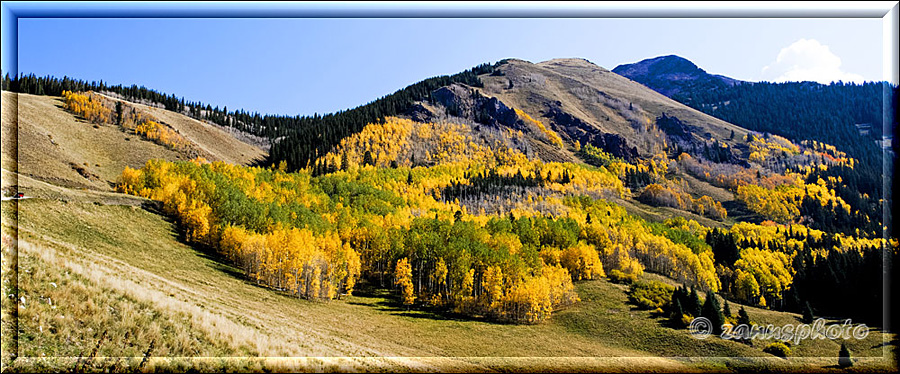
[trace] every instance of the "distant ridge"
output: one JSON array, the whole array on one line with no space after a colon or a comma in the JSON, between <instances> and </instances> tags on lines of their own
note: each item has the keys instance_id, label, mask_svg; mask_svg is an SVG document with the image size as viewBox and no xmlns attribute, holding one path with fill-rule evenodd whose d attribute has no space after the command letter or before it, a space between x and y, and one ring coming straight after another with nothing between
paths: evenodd
<instances>
[{"instance_id":1,"label":"distant ridge","mask_svg":"<svg viewBox=\"0 0 900 374\"><path fill-rule=\"evenodd\" d=\"M671 97L686 90L699 88L712 89L731 86L742 81L723 76L710 74L685 58L675 55L668 55L643 60L636 63L620 65L613 69L613 72L638 82L666 96Z\"/></svg>"}]
</instances>

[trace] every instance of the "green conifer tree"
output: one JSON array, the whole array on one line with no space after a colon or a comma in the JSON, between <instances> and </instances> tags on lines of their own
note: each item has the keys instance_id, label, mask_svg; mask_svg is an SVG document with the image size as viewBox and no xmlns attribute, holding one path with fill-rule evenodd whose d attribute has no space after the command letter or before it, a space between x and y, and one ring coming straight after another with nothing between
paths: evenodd
<instances>
[{"instance_id":1,"label":"green conifer tree","mask_svg":"<svg viewBox=\"0 0 900 374\"><path fill-rule=\"evenodd\" d=\"M743 324L744 325L750 326L750 321L749 316L743 306L740 307L738 314L738 319L737 321L739 325Z\"/></svg>"},{"instance_id":2,"label":"green conifer tree","mask_svg":"<svg viewBox=\"0 0 900 374\"><path fill-rule=\"evenodd\" d=\"M815 318L812 310L808 301L806 302L805 302L803 311L802 320L803 323L809 324L813 323L814 318Z\"/></svg>"},{"instance_id":3,"label":"green conifer tree","mask_svg":"<svg viewBox=\"0 0 900 374\"><path fill-rule=\"evenodd\" d=\"M711 322L713 334L718 335L722 333L722 326L724 323L724 318L717 299L716 295L711 291L707 293L705 302L703 306L701 315L706 318Z\"/></svg>"},{"instance_id":4,"label":"green conifer tree","mask_svg":"<svg viewBox=\"0 0 900 374\"><path fill-rule=\"evenodd\" d=\"M853 365L850 352L844 343L842 343L840 348L839 355L838 365L843 368L849 367Z\"/></svg>"},{"instance_id":5,"label":"green conifer tree","mask_svg":"<svg viewBox=\"0 0 900 374\"><path fill-rule=\"evenodd\" d=\"M696 290L694 287L691 287L691 290L689 298L689 305L687 305L686 309L688 313L695 317L699 317L701 314L702 303Z\"/></svg>"},{"instance_id":6,"label":"green conifer tree","mask_svg":"<svg viewBox=\"0 0 900 374\"><path fill-rule=\"evenodd\" d=\"M680 300L674 299L674 305L671 312L669 317L670 323L674 326L678 328L683 328L682 317L684 313Z\"/></svg>"}]
</instances>

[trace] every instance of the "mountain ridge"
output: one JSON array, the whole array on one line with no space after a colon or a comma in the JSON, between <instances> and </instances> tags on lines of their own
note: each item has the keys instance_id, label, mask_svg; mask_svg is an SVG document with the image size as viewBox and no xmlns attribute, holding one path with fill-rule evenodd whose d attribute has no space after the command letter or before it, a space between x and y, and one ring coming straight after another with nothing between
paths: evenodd
<instances>
[{"instance_id":1,"label":"mountain ridge","mask_svg":"<svg viewBox=\"0 0 900 374\"><path fill-rule=\"evenodd\" d=\"M86 276L82 283L99 295L104 285L152 306L151 311L183 331L203 330L199 338L222 343L223 353L282 357L347 357L338 369L375 370L408 363L416 370L534 370L535 356L548 367L563 362L574 371L591 371L568 356L616 356L614 365L647 365L647 356L669 370L820 370L832 361L841 341L810 340L789 348L800 361L769 357L764 343L753 345L719 339L697 340L676 323L685 320L687 287L724 299L758 325L797 323L804 304L824 316L882 321L880 263L886 245L871 227L849 225L869 218L859 212L865 202L852 181L853 161L830 145L811 142L795 144L782 137L749 130L701 112L582 58L561 58L535 63L514 59L400 89L396 95L322 120L261 119L261 127L301 124L290 143L274 142L283 151L266 167L251 167L252 157L209 143L204 124L176 113L198 113L173 99L175 113L107 99L89 88L57 97L4 93L4 189L25 186L28 199L3 201L5 252L13 230L25 244L23 286L5 307L19 305L24 353L59 345L70 358L95 345L98 332L109 329L114 340L96 343L101 356L116 357L128 344L119 337L141 330L107 303L94 300L101 323L72 343L55 316L71 306L56 298L71 285L45 286L36 268L62 280L72 272ZM847 341L859 367L896 368L880 344L896 337L877 330L866 340ZM159 352L177 352L178 346L212 351L211 344L183 344L189 333L156 341ZM197 143L187 151L152 136L147 127ZM680 362L677 357L708 355L727 360L713 366ZM293 155L312 150L312 163L287 165ZM318 148L295 148L318 139L339 140ZM83 180L98 173L93 185L81 186L54 179ZM217 118L238 127L237 116L215 112ZM99 148L105 160L72 150ZM369 362L382 356L400 358L396 363ZM329 361L317 361L313 370L331 370ZM145 352L143 345L126 347L131 356ZM96 116L98 101L110 116Z\"/></svg>"},{"instance_id":2,"label":"mountain ridge","mask_svg":"<svg viewBox=\"0 0 900 374\"><path fill-rule=\"evenodd\" d=\"M707 89L716 89L725 86L732 86L743 81L721 75L710 74L689 60L673 54L650 58L634 63L619 65L612 70L613 72L638 82L666 96L671 97L683 91L690 86L695 86Z\"/></svg>"}]
</instances>

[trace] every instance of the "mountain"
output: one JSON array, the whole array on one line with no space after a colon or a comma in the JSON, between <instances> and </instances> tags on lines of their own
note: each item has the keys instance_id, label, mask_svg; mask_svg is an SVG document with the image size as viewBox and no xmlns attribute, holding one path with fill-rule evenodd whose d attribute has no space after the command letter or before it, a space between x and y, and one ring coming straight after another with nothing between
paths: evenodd
<instances>
[{"instance_id":1,"label":"mountain","mask_svg":"<svg viewBox=\"0 0 900 374\"><path fill-rule=\"evenodd\" d=\"M616 67L613 71L653 89L679 102L715 117L753 131L781 135L795 142L812 140L834 145L858 161L857 173L862 181L862 189L869 194L881 195L883 148L892 154L883 130L892 126L884 123L885 118L896 123L896 117L883 115L883 106L892 100L884 101L885 97L896 95L896 89L885 82L868 82L861 84L834 83L827 85L814 82L744 82L721 76L711 75L688 60L677 56L662 56Z\"/></svg>"},{"instance_id":2,"label":"mountain","mask_svg":"<svg viewBox=\"0 0 900 374\"><path fill-rule=\"evenodd\" d=\"M485 82L483 92L549 123L551 130L558 131L567 145L578 141L582 144L591 144L626 160L634 157L647 158L663 150L677 138L686 145L697 144L709 139L718 139L727 143L732 131L739 136L746 135L746 130L692 109L583 59L566 58L550 60L536 64L520 60L509 60L496 68L494 73L481 79ZM678 117L687 128L683 133L674 129L658 131L657 122L664 116ZM627 148L633 148L637 151L629 156L618 148L620 142Z\"/></svg>"},{"instance_id":3,"label":"mountain","mask_svg":"<svg viewBox=\"0 0 900 374\"><path fill-rule=\"evenodd\" d=\"M723 144L734 143L734 159L747 158L736 138L748 134L746 130L692 109L583 59L558 59L537 63L508 58L485 70L469 83L448 81L448 84L424 92L388 114L406 117L421 122L437 120L465 123L479 132L489 132L501 129L521 132L528 140L521 149L529 155L548 161L580 161L575 154L575 144L591 145L620 158L630 161L647 158L658 152L664 152L671 143L685 147L699 146L714 138ZM299 142L290 140L305 137L304 128L298 133L287 132L273 147L271 163L287 160L291 166L293 158L285 147L292 147ZM660 130L657 121L666 116L679 119L681 128ZM358 128L344 131L345 137L363 130ZM366 106L382 105L379 99ZM330 132L339 133L341 129L332 128Z\"/></svg>"},{"instance_id":4,"label":"mountain","mask_svg":"<svg viewBox=\"0 0 900 374\"><path fill-rule=\"evenodd\" d=\"M731 86L743 81L719 75L710 74L687 59L674 55L668 55L643 60L636 63L619 65L611 71L638 82L666 96L670 97L687 90L713 90Z\"/></svg>"},{"instance_id":5,"label":"mountain","mask_svg":"<svg viewBox=\"0 0 900 374\"><path fill-rule=\"evenodd\" d=\"M897 257L882 238L878 198L860 192L855 163L841 148L819 142L797 142L720 120L583 59L565 58L535 63L511 58L448 76L432 77L347 111L311 117L260 116L188 102L147 89L38 78L5 81L3 86L40 94L3 92L3 189L25 190L27 199L3 199L3 297L3 316L18 315L18 325L3 324L4 348L18 344L11 370L133 371L216 370L249 371L487 371L641 369L660 371L736 370L801 371L831 366L841 342L816 338L790 345L791 355L805 360L771 360L769 342L747 344L722 338L695 339L682 324L696 314L733 321L741 308L756 325L794 325L806 309L836 324L848 317L881 328L884 293L881 261ZM844 340L862 370L896 371L895 359L882 343L897 338L883 329L873 329L866 339ZM723 317L701 305L700 297L728 300L732 312ZM721 357L721 364L686 362L676 357ZM259 361L226 359L261 355Z\"/></svg>"}]
</instances>

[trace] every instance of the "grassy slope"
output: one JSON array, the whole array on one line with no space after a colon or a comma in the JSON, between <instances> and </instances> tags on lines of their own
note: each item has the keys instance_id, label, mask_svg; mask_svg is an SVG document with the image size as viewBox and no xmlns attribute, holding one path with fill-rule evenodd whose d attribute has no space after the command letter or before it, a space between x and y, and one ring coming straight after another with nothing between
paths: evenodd
<instances>
[{"instance_id":1,"label":"grassy slope","mask_svg":"<svg viewBox=\"0 0 900 374\"><path fill-rule=\"evenodd\" d=\"M58 97L17 94L3 91L2 135L3 141L3 168L39 180L62 186L108 191L126 166L142 167L148 159L176 160L189 157L128 133L113 125L100 125L96 127L79 119L62 109L63 101ZM259 148L240 142L219 129L202 125L198 122L178 114L148 107L144 107L165 122L171 125L207 153L206 158L241 164L248 164L265 155ZM81 166L89 175L85 177L74 169L71 164Z\"/></svg>"},{"instance_id":2,"label":"grassy slope","mask_svg":"<svg viewBox=\"0 0 900 374\"><path fill-rule=\"evenodd\" d=\"M146 340L129 347L123 333L147 324L169 345L160 345L159 355L198 351L205 355L319 356L315 358L269 363L282 368L358 370L400 369L413 370L612 370L637 367L656 370L724 370L742 361L673 358L699 356L767 356L758 349L720 340L696 341L683 332L665 328L649 312L632 310L621 287L604 281L584 282L577 285L583 303L557 313L549 323L529 327L495 324L397 308L390 295L374 290L331 303L306 302L245 281L240 272L211 255L180 243L176 227L165 218L142 208L146 200L105 191L125 166L139 167L149 158L177 159L180 155L109 126L94 128L63 111L59 98L19 95L19 144L15 144L9 104L16 97L4 91L3 146L3 188L16 179L34 199L2 203L4 235L13 232L12 213L19 207L20 269L42 269L18 276L25 300L37 300L51 293L49 282L65 285L73 312L89 313L74 300L91 299L97 308L89 310L95 324L88 333L72 326L56 329L75 336L76 344L62 347L63 334L49 335L40 329L54 317L50 304L37 304L32 320L20 324L20 335L34 340L20 339L19 353L28 356L40 351L74 355L92 345L100 326L119 333L100 351L113 355L134 355ZM201 123L158 109L146 109L215 156L233 162L250 162L257 154L218 138L226 133L208 133ZM764 357L748 363L765 367L786 369L788 364L814 370L833 364L834 359L786 361ZM873 333L865 342L850 342L854 355L881 356L882 335ZM832 342L813 342L796 348L797 355L834 357L838 347ZM758 322L782 324L795 321L795 315L750 309L751 318ZM153 314L150 320L130 324L115 318L117 311ZM678 213L629 203L633 209L654 217ZM87 169L100 178L90 181L72 170L68 163L88 164ZM891 368L883 360L868 363L868 368ZM18 166L9 156L16 145L20 148ZM4 314L4 332L9 327ZM4 267L10 255L4 253Z\"/></svg>"},{"instance_id":3,"label":"grassy slope","mask_svg":"<svg viewBox=\"0 0 900 374\"><path fill-rule=\"evenodd\" d=\"M203 151L205 157L212 161L217 160L229 163L247 165L264 159L266 153L257 147L240 141L222 129L174 112L159 108L129 102L128 105L132 105L151 114L175 129L183 136L196 145Z\"/></svg>"},{"instance_id":4,"label":"grassy slope","mask_svg":"<svg viewBox=\"0 0 900 374\"><path fill-rule=\"evenodd\" d=\"M168 313L162 312L151 303L134 298L116 290L96 285L89 279L76 273L59 270L67 267L65 258L52 256L53 252L32 246L24 245L18 248L18 287L21 297L18 301L19 340L20 354L27 357L61 356L68 357L87 356L103 334L108 333L98 352L99 356L128 357L140 357L149 347L150 342L154 342L153 355L166 356L223 356L256 354L252 348L234 349L225 341L217 340L197 329L193 329L189 315L180 312Z\"/></svg>"},{"instance_id":5,"label":"grassy slope","mask_svg":"<svg viewBox=\"0 0 900 374\"><path fill-rule=\"evenodd\" d=\"M76 118L62 109L63 102L57 97L16 94L3 91L3 168L10 171L17 171L21 174L58 185L103 190L111 190L109 183L115 181L125 166L140 167L149 159L158 158L170 160L183 159L182 155L151 142L141 140L138 136L127 134L115 126L103 125L97 127ZM97 175L97 179L86 178L71 168L70 163L80 165L88 172ZM19 128L16 135L16 122ZM18 160L15 153L18 148Z\"/></svg>"},{"instance_id":6,"label":"grassy slope","mask_svg":"<svg viewBox=\"0 0 900 374\"><path fill-rule=\"evenodd\" d=\"M655 116L659 116L664 112L668 115L673 115L693 125L700 127L702 132L710 132L713 138L720 139L728 139L733 129L736 135L735 139L739 139L746 134L747 130L705 114L674 101L642 85L580 59L555 59L536 64L542 68L567 78L582 82L592 88L597 89L619 99L639 104L644 110Z\"/></svg>"},{"instance_id":7,"label":"grassy slope","mask_svg":"<svg viewBox=\"0 0 900 374\"><path fill-rule=\"evenodd\" d=\"M105 287L170 314L190 316L193 326L216 340L230 342L231 349L245 349L266 356L364 356L344 364L361 369L398 365L426 370L449 367L458 370L535 369L539 366L605 369L632 365L647 366L661 370L694 370L700 368L724 370L740 361L653 358L647 356L767 356L757 348L715 339L696 341L684 331L665 328L650 312L633 310L626 300L623 287L603 281L583 282L577 285L583 303L557 313L549 323L532 326L518 326L457 319L453 317L397 308L391 296L375 291L328 303L301 301L244 280L238 271L208 254L180 243L175 225L160 216L134 206L81 203L75 198L67 202L37 199L19 201L20 240L69 264L68 269L93 282L95 287ZM796 351L799 356L834 356L838 349L834 342L803 343ZM752 363L766 366L803 364L808 369L821 369L834 359L806 361L762 358ZM753 321L781 324L795 321L797 316L749 308ZM881 344L881 334L873 333L866 341L851 346L856 356L882 356L881 348L869 348ZM593 356L634 358L564 359L537 361L528 357L589 357ZM428 359L385 361L376 356L433 357ZM4 222L9 222L12 202L3 202ZM870 368L884 368L885 361L871 363ZM439 357L480 357L444 361Z\"/></svg>"},{"instance_id":8,"label":"grassy slope","mask_svg":"<svg viewBox=\"0 0 900 374\"><path fill-rule=\"evenodd\" d=\"M519 60L511 60L500 69L505 72L503 76L482 75L485 93L524 111L549 126L550 121L540 115L547 110L546 103L559 102L564 111L573 115L602 132L619 134L628 140L629 146L637 146L642 155L648 156L650 152L628 120L614 109L598 101L598 91L627 103L634 103L648 113L651 121L664 113L675 116L689 124L700 128L698 135L709 133L714 138L733 146L736 141L728 140L733 129L736 139L742 139L747 130L715 118L676 102L640 84L581 59L555 59L535 64ZM719 227L721 223L697 216L689 212L667 208L654 208L633 200L628 203L629 212L648 218L654 217L663 218L679 215ZM696 197L707 195L718 201L725 202L735 199L731 192L679 172L678 177L685 179L691 187L690 193ZM552 158L581 163L571 147L538 154L553 154ZM507 87L509 80L516 82L511 90Z\"/></svg>"}]
</instances>

